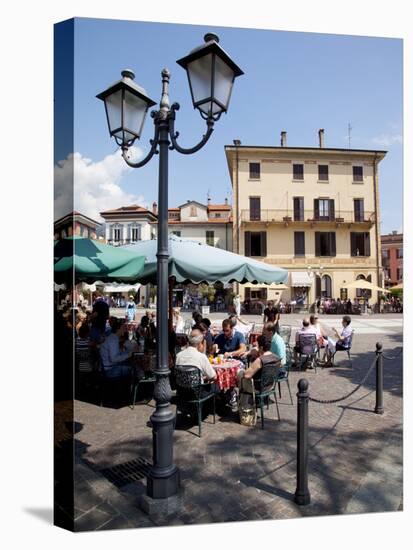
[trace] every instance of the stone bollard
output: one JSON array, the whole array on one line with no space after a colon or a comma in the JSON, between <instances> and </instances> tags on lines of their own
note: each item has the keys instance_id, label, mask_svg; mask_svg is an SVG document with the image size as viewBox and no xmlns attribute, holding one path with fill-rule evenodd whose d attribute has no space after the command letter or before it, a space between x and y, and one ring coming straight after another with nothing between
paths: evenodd
<instances>
[{"instance_id":1,"label":"stone bollard","mask_svg":"<svg viewBox=\"0 0 413 550\"><path fill-rule=\"evenodd\" d=\"M375 414L384 414L383 397L383 367L382 344L378 342L376 344L376 399Z\"/></svg>"},{"instance_id":2,"label":"stone bollard","mask_svg":"<svg viewBox=\"0 0 413 550\"><path fill-rule=\"evenodd\" d=\"M301 505L305 505L309 504L311 500L308 488L308 402L309 398L308 389L308 381L305 379L300 379L298 383L297 404L297 485L294 499L296 504Z\"/></svg>"}]
</instances>

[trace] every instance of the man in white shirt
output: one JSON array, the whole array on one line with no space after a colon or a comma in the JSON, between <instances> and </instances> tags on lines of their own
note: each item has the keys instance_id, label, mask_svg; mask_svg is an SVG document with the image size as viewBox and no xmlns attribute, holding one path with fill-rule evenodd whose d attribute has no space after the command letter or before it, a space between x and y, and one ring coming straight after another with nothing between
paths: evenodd
<instances>
[{"instance_id":1,"label":"man in white shirt","mask_svg":"<svg viewBox=\"0 0 413 550\"><path fill-rule=\"evenodd\" d=\"M338 340L333 340L332 338L328 338L328 359L331 360L331 356L338 350L345 350L349 348L352 332L352 328L350 327L351 321L350 316L346 315L342 317L342 329L340 333L334 328L333 330Z\"/></svg>"},{"instance_id":2,"label":"man in white shirt","mask_svg":"<svg viewBox=\"0 0 413 550\"><path fill-rule=\"evenodd\" d=\"M203 333L197 329L191 331L189 338L189 346L177 354L176 359L176 366L190 366L199 368L205 381L216 380L216 373L205 354L205 342Z\"/></svg>"}]
</instances>

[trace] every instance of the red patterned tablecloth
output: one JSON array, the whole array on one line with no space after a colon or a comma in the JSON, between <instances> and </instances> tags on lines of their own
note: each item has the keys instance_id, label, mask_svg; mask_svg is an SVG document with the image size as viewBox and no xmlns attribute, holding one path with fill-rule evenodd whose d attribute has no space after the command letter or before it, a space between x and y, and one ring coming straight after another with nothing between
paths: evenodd
<instances>
[{"instance_id":1,"label":"red patterned tablecloth","mask_svg":"<svg viewBox=\"0 0 413 550\"><path fill-rule=\"evenodd\" d=\"M220 365L212 365L217 374L216 382L220 390L223 391L233 388L237 386L237 374L242 364L241 361L229 361L231 362L226 362Z\"/></svg>"}]
</instances>

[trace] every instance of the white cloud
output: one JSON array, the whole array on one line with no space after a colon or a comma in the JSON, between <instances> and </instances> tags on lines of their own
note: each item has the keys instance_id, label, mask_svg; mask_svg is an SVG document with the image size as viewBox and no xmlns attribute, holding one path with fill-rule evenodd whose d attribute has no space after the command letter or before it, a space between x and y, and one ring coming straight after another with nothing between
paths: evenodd
<instances>
[{"instance_id":1,"label":"white cloud","mask_svg":"<svg viewBox=\"0 0 413 550\"><path fill-rule=\"evenodd\" d=\"M143 195L136 195L126 192L120 185L123 176L131 170L122 158L120 150L96 162L84 157L79 153L75 153L60 161L55 166L54 174L55 182L55 220L74 210L78 211L98 221L103 221L100 215L101 211L112 209L132 204L146 205ZM134 160L143 153L135 147L132 153Z\"/></svg>"},{"instance_id":2,"label":"white cloud","mask_svg":"<svg viewBox=\"0 0 413 550\"><path fill-rule=\"evenodd\" d=\"M372 137L372 142L380 146L386 147L390 147L393 145L401 144L403 140L402 135L398 133L394 134L382 134L373 138Z\"/></svg>"}]
</instances>

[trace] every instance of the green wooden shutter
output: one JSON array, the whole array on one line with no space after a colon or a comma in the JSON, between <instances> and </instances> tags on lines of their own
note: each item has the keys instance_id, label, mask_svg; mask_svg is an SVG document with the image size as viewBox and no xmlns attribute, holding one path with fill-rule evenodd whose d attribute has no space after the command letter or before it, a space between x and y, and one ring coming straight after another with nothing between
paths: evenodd
<instances>
[{"instance_id":1,"label":"green wooden shutter","mask_svg":"<svg viewBox=\"0 0 413 550\"><path fill-rule=\"evenodd\" d=\"M262 232L261 233L261 256L266 257L267 255L267 233L268 232L264 231Z\"/></svg>"},{"instance_id":2,"label":"green wooden shutter","mask_svg":"<svg viewBox=\"0 0 413 550\"><path fill-rule=\"evenodd\" d=\"M315 232L315 256L320 256L321 251L320 248L320 232Z\"/></svg>"},{"instance_id":3,"label":"green wooden shutter","mask_svg":"<svg viewBox=\"0 0 413 550\"><path fill-rule=\"evenodd\" d=\"M329 202L329 216L330 220L335 220L335 203L334 199L330 199Z\"/></svg>"},{"instance_id":4,"label":"green wooden shutter","mask_svg":"<svg viewBox=\"0 0 413 550\"><path fill-rule=\"evenodd\" d=\"M317 220L318 220L320 215L319 214L319 199L314 199L314 219Z\"/></svg>"},{"instance_id":5,"label":"green wooden shutter","mask_svg":"<svg viewBox=\"0 0 413 550\"><path fill-rule=\"evenodd\" d=\"M371 255L370 242L370 233L368 232L367 231L364 235L365 252L365 256L369 256Z\"/></svg>"},{"instance_id":6,"label":"green wooden shutter","mask_svg":"<svg viewBox=\"0 0 413 550\"><path fill-rule=\"evenodd\" d=\"M350 245L351 251L350 249L351 256L356 256L357 254L356 248L357 250L356 241L356 236L354 232L351 232L350 235Z\"/></svg>"},{"instance_id":7,"label":"green wooden shutter","mask_svg":"<svg viewBox=\"0 0 413 550\"><path fill-rule=\"evenodd\" d=\"M330 232L330 252L331 256L336 256L336 236L335 232Z\"/></svg>"},{"instance_id":8,"label":"green wooden shutter","mask_svg":"<svg viewBox=\"0 0 413 550\"><path fill-rule=\"evenodd\" d=\"M246 231L244 234L245 256L250 257L251 255L251 233L250 231Z\"/></svg>"}]
</instances>

